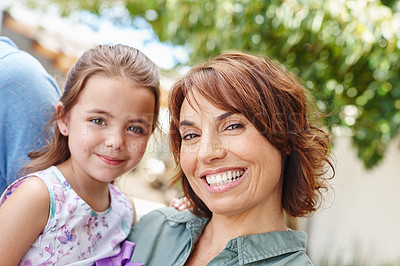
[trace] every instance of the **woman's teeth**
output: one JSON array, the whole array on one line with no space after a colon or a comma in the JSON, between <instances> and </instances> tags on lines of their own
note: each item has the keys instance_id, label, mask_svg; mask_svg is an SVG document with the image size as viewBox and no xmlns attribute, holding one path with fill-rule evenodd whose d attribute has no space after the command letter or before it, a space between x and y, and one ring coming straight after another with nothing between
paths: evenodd
<instances>
[{"instance_id":1,"label":"woman's teeth","mask_svg":"<svg viewBox=\"0 0 400 266\"><path fill-rule=\"evenodd\" d=\"M206 178L207 183L211 186L219 186L228 183L232 182L239 178L243 175L244 171L245 170L239 170L235 171L229 171L222 173L221 173L214 175L207 175Z\"/></svg>"}]
</instances>

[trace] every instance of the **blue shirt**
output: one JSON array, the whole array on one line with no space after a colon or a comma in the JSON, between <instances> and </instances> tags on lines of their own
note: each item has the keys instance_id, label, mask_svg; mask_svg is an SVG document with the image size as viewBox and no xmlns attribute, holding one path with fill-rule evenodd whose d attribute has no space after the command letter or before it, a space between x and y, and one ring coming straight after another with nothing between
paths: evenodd
<instances>
[{"instance_id":1,"label":"blue shirt","mask_svg":"<svg viewBox=\"0 0 400 266\"><path fill-rule=\"evenodd\" d=\"M180 212L171 207L154 211L142 217L135 226L128 239L136 243L135 251L132 257L132 261L145 263L146 266L160 266L158 265L173 266L184 265L201 234L210 219L197 217L187 211ZM275 266L286 265L300 266L303 265L313 265L306 254L306 233L290 230L242 236L230 240L223 251L209 262L208 265L228 266L239 265L271 265Z\"/></svg>"},{"instance_id":2,"label":"blue shirt","mask_svg":"<svg viewBox=\"0 0 400 266\"><path fill-rule=\"evenodd\" d=\"M17 46L7 37L0 36L0 150L0 194L9 185L19 177L18 171L30 161L26 153L41 147L44 143L44 136L43 131L53 112L56 104L60 96L60 91L55 81L35 58L26 52L19 50Z\"/></svg>"}]
</instances>

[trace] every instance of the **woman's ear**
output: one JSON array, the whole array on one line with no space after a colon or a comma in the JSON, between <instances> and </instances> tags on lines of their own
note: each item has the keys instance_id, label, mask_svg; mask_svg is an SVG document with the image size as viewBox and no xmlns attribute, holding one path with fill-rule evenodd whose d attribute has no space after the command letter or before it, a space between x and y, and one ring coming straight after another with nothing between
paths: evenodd
<instances>
[{"instance_id":1,"label":"woman's ear","mask_svg":"<svg viewBox=\"0 0 400 266\"><path fill-rule=\"evenodd\" d=\"M57 121L58 127L62 135L67 136L68 136L68 132L69 124L68 115L66 114L64 105L62 102L58 102L58 103L56 106L56 111Z\"/></svg>"}]
</instances>

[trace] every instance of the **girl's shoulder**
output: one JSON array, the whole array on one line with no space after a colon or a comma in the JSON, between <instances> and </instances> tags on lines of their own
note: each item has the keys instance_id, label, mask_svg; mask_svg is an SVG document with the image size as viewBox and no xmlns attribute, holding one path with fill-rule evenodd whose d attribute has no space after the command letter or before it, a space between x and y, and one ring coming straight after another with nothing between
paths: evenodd
<instances>
[{"instance_id":1,"label":"girl's shoulder","mask_svg":"<svg viewBox=\"0 0 400 266\"><path fill-rule=\"evenodd\" d=\"M55 167L51 167L41 171L39 171L22 177L18 179L8 186L0 198L0 207L4 203L7 198L17 190L17 188L22 187L26 189L20 189L20 191L25 190L27 191L22 193L32 192L41 193L36 196L44 195L48 195L48 190L46 187L48 186L48 182L45 181L47 176L54 172ZM53 174L55 176L59 174ZM24 186L21 185L24 184Z\"/></svg>"},{"instance_id":2,"label":"girl's shoulder","mask_svg":"<svg viewBox=\"0 0 400 266\"><path fill-rule=\"evenodd\" d=\"M1 223L0 230L2 237L0 240L1 252L1 258L15 258L19 260L37 237L44 229L47 223L49 212L49 196L46 185L38 178L34 176L32 176L20 184L0 207L0 218L3 222ZM13 245L9 245L11 239ZM17 264L18 260L14 263Z\"/></svg>"},{"instance_id":3,"label":"girl's shoulder","mask_svg":"<svg viewBox=\"0 0 400 266\"><path fill-rule=\"evenodd\" d=\"M116 186L112 184L109 185L110 192L111 204L111 208L116 211L119 212L126 213L124 212L135 213L133 199L130 198L126 195Z\"/></svg>"},{"instance_id":4,"label":"girl's shoulder","mask_svg":"<svg viewBox=\"0 0 400 266\"><path fill-rule=\"evenodd\" d=\"M48 202L49 194L45 183L38 177L34 175L30 175L32 176L27 176L18 180L8 187L1 198L0 205L4 203L7 198L9 198L12 193L14 197L22 197L30 199L30 200Z\"/></svg>"}]
</instances>

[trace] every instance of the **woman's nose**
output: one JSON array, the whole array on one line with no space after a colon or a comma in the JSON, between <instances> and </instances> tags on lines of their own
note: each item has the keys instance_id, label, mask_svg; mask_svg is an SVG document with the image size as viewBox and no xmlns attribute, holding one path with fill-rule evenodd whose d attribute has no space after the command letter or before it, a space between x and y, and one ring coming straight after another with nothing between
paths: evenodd
<instances>
[{"instance_id":1,"label":"woman's nose","mask_svg":"<svg viewBox=\"0 0 400 266\"><path fill-rule=\"evenodd\" d=\"M198 160L201 162L205 163L209 163L215 160L219 159L224 158L226 154L226 150L223 144L217 134L203 134L201 138L200 148L198 152Z\"/></svg>"}]
</instances>

